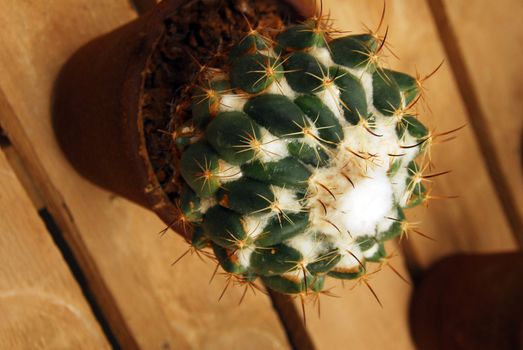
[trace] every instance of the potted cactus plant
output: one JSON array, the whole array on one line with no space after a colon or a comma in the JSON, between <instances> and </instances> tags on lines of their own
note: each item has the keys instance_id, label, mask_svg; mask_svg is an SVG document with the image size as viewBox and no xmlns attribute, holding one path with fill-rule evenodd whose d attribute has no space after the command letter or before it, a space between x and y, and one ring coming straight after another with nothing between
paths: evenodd
<instances>
[{"instance_id":1,"label":"potted cactus plant","mask_svg":"<svg viewBox=\"0 0 523 350\"><path fill-rule=\"evenodd\" d=\"M373 32L349 35L335 30L321 11L305 19L290 7L274 1L186 2L166 0L144 16L83 46L64 67L56 86L55 131L66 155L80 172L94 182L151 209L198 250L210 249L223 269L242 282L261 280L269 289L288 294L322 291L325 278L355 279L366 272L366 262L379 262L386 257L384 243L408 230L404 210L423 202L427 197L422 171L433 136L410 110L419 98L421 80L383 67L380 56L386 48L385 37Z\"/></svg>"}]
</instances>

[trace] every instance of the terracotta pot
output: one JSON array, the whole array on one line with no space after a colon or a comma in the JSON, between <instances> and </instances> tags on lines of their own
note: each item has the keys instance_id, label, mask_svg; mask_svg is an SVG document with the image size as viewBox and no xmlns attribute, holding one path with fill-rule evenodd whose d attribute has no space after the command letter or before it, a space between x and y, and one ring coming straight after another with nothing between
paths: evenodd
<instances>
[{"instance_id":1,"label":"terracotta pot","mask_svg":"<svg viewBox=\"0 0 523 350\"><path fill-rule=\"evenodd\" d=\"M510 350L523 349L523 252L514 253L475 255L460 255L444 259L429 270L414 293L411 306L411 326L414 338L419 349L426 350L440 349L445 350L463 349L488 350Z\"/></svg>"},{"instance_id":2,"label":"terracotta pot","mask_svg":"<svg viewBox=\"0 0 523 350\"><path fill-rule=\"evenodd\" d=\"M143 120L140 109L143 99L143 89L146 66L164 30L164 21L176 14L178 7L186 1L180 0L165 0L150 11L133 21L88 43L77 51L64 66L56 82L53 120L56 137L66 157L78 172L93 183L155 211L165 223L172 226L175 231L181 232L179 226L173 224L177 218L177 210L161 188L150 162L145 143ZM300 13L310 13L312 8L309 1L303 1L299 7Z\"/></svg>"}]
</instances>

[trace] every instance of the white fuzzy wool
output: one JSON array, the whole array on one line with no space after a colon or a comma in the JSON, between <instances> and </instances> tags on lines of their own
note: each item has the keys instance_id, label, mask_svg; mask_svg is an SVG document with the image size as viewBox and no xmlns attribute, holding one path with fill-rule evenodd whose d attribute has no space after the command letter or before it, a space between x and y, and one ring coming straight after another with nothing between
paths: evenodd
<instances>
[{"instance_id":1,"label":"white fuzzy wool","mask_svg":"<svg viewBox=\"0 0 523 350\"><path fill-rule=\"evenodd\" d=\"M240 95L230 94L225 94L221 96L219 111L221 112L238 111L242 111L245 104L248 100L247 98Z\"/></svg>"},{"instance_id":2,"label":"white fuzzy wool","mask_svg":"<svg viewBox=\"0 0 523 350\"><path fill-rule=\"evenodd\" d=\"M419 147L406 147L420 142L407 133L399 140L397 133L397 122L402 119L397 116L385 116L375 108L373 98L373 75L364 69L355 69L337 66L333 61L327 48L314 47L308 52L327 68L323 73L325 80L324 90L313 92L335 115L343 130L343 139L337 147L328 147L318 140L318 131L312 120L304 116L310 127L299 140L313 147L321 147L331 159L327 166L317 167L306 165L312 174L308 181L307 197L299 201L297 193L293 190L276 186L270 186L275 198L269 214L245 215L242 219L243 228L252 241L262 234L265 227L277 215L304 212L309 214L309 226L305 231L283 243L301 252L302 258L296 267L281 275L293 279L302 279L302 270L298 267L313 262L328 249L336 248L341 257L335 268L351 270L359 267L362 261L375 255L379 249L379 243L362 253L357 237L376 237L388 230L398 217L397 205L404 207L409 199L407 166L419 153ZM329 78L330 67L339 67L360 79L365 92L369 115L364 117L357 126L350 124L345 118L340 97L340 89ZM288 146L290 138L273 136L266 128L260 126L259 142L254 159L264 162L273 162L289 156ZM222 96L220 111L242 111L248 98L230 93ZM291 88L283 76L267 88L264 93L284 95L293 100L300 95ZM221 160L222 182L231 181L242 177L240 168L231 166ZM247 267L255 248L254 244L237 249L237 256L240 264ZM214 199L202 199L202 213L216 203ZM396 162L399 166L394 174L389 174L391 167Z\"/></svg>"},{"instance_id":3,"label":"white fuzzy wool","mask_svg":"<svg viewBox=\"0 0 523 350\"><path fill-rule=\"evenodd\" d=\"M408 175L407 167L403 167L398 170L398 172L392 177L391 181L392 187L393 185L394 196L396 200L401 206L405 206L408 199L407 190L407 184L406 179Z\"/></svg>"},{"instance_id":4,"label":"white fuzzy wool","mask_svg":"<svg viewBox=\"0 0 523 350\"><path fill-rule=\"evenodd\" d=\"M335 84L330 84L325 87L325 89L316 93L316 96L320 98L325 105L331 110L340 122L344 122L343 109L340 98L340 90Z\"/></svg>"},{"instance_id":5,"label":"white fuzzy wool","mask_svg":"<svg viewBox=\"0 0 523 350\"><path fill-rule=\"evenodd\" d=\"M207 210L217 204L217 201L215 197L206 197L200 199L200 210L204 215L207 211Z\"/></svg>"},{"instance_id":6,"label":"white fuzzy wool","mask_svg":"<svg viewBox=\"0 0 523 350\"><path fill-rule=\"evenodd\" d=\"M395 203L405 206L408 198L406 179L408 175L406 168L419 152L419 147L406 148L402 146L414 144L416 140L407 134L399 141L396 130L396 118L382 115L373 105L372 90L372 75L362 69L348 69L350 73L360 78L365 91L369 110L373 117L365 124L351 125L345 120L339 99L340 90L334 85L315 94L322 100L337 117L344 131L344 139L336 150L328 150L333 160L328 167L311 168L313 174L309 181L308 197L305 209L309 211L311 225L308 232L320 232L333 240L340 250L344 250L341 261L336 265L346 268L356 267L359 263L349 252L364 260L364 256L354 240L360 236L374 236L389 229L393 222L389 217L397 217ZM296 211L305 210L288 189L283 191L276 186L272 186L277 202L288 210L292 208ZM287 147L286 141L274 141L268 131L264 129L264 141L271 140L267 145L272 145L264 161L281 159ZM305 234L287 242L301 252L303 256L311 257L313 244L308 240L309 234ZM314 49L311 53L323 64L330 66L334 64L321 49ZM396 174L390 178L387 173L394 161L399 161L401 165ZM321 145L312 137L305 137L303 141L312 146ZM378 245L365 252L365 256L372 256L378 249ZM312 132L317 135L318 131L313 128ZM289 85L284 80L283 85Z\"/></svg>"},{"instance_id":7,"label":"white fuzzy wool","mask_svg":"<svg viewBox=\"0 0 523 350\"><path fill-rule=\"evenodd\" d=\"M294 237L285 243L290 246L299 251L302 255L302 260L301 262L305 265L314 261L317 256L320 249L322 245L322 242L316 239L311 235L301 235Z\"/></svg>"},{"instance_id":8,"label":"white fuzzy wool","mask_svg":"<svg viewBox=\"0 0 523 350\"><path fill-rule=\"evenodd\" d=\"M303 210L302 206L297 199L295 194L293 190L288 189L276 186L271 186L271 189L274 195L274 209L278 214L281 210L287 213L295 213L299 212Z\"/></svg>"},{"instance_id":9,"label":"white fuzzy wool","mask_svg":"<svg viewBox=\"0 0 523 350\"><path fill-rule=\"evenodd\" d=\"M250 258L254 251L254 247L248 246L250 247L245 247L237 250L236 255L238 259L239 264L245 267L248 267L250 263Z\"/></svg>"},{"instance_id":10,"label":"white fuzzy wool","mask_svg":"<svg viewBox=\"0 0 523 350\"><path fill-rule=\"evenodd\" d=\"M220 182L225 183L237 180L242 177L242 173L240 167L233 165L232 165L221 159L219 159L218 162L218 167L219 171L218 175L220 179Z\"/></svg>"},{"instance_id":11,"label":"white fuzzy wool","mask_svg":"<svg viewBox=\"0 0 523 350\"><path fill-rule=\"evenodd\" d=\"M271 134L266 128L259 127L261 136L260 138L261 146L259 150L256 155L257 159L261 160L263 162L271 162L276 161L285 157L289 154L287 146L288 142Z\"/></svg>"},{"instance_id":12,"label":"white fuzzy wool","mask_svg":"<svg viewBox=\"0 0 523 350\"><path fill-rule=\"evenodd\" d=\"M334 242L341 256L341 258L337 265L337 267L345 269L351 269L359 266L363 259L363 255L360 249L357 245L350 241L346 240L338 240Z\"/></svg>"},{"instance_id":13,"label":"white fuzzy wool","mask_svg":"<svg viewBox=\"0 0 523 350\"><path fill-rule=\"evenodd\" d=\"M331 57L329 50L325 47L319 47L313 46L308 53L314 57L322 64L327 67L331 66L335 64ZM327 74L327 71L323 73Z\"/></svg>"},{"instance_id":14,"label":"white fuzzy wool","mask_svg":"<svg viewBox=\"0 0 523 350\"><path fill-rule=\"evenodd\" d=\"M370 258L376 254L378 252L379 248L379 244L374 244L371 248L363 252L363 256L366 258Z\"/></svg>"},{"instance_id":15,"label":"white fuzzy wool","mask_svg":"<svg viewBox=\"0 0 523 350\"><path fill-rule=\"evenodd\" d=\"M386 217L393 205L393 191L389 179L384 174L377 174L372 178L364 179L355 184L355 189L340 197L339 202L340 202L339 209L345 212L344 221L345 226L352 236L368 235L373 233L378 223Z\"/></svg>"},{"instance_id":16,"label":"white fuzzy wool","mask_svg":"<svg viewBox=\"0 0 523 350\"><path fill-rule=\"evenodd\" d=\"M396 207L392 208L391 208L383 220L380 221L375 229L379 232L384 232L390 229L390 228L394 222L394 219L398 219L398 211Z\"/></svg>"},{"instance_id":17,"label":"white fuzzy wool","mask_svg":"<svg viewBox=\"0 0 523 350\"><path fill-rule=\"evenodd\" d=\"M266 224L274 215L272 214L260 214L246 215L242 217L242 226L248 237L254 239L263 233L264 228Z\"/></svg>"},{"instance_id":18,"label":"white fuzzy wool","mask_svg":"<svg viewBox=\"0 0 523 350\"><path fill-rule=\"evenodd\" d=\"M276 82L272 84L267 88L266 93L283 95L287 97L292 100L296 98L297 94L290 86L287 81L285 77L282 77L281 79Z\"/></svg>"}]
</instances>

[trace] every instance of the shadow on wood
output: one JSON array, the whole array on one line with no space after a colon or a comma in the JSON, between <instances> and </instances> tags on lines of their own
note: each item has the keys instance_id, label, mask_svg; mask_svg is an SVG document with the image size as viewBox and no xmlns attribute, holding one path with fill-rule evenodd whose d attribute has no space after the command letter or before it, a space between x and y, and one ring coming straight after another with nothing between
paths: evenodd
<instances>
[{"instance_id":1,"label":"shadow on wood","mask_svg":"<svg viewBox=\"0 0 523 350\"><path fill-rule=\"evenodd\" d=\"M422 280L413 297L411 307L411 325L415 342L420 349L428 350L443 349L449 350L458 349L510 350L523 348L523 253L509 253L474 255L458 255L443 259L430 269Z\"/></svg>"}]
</instances>

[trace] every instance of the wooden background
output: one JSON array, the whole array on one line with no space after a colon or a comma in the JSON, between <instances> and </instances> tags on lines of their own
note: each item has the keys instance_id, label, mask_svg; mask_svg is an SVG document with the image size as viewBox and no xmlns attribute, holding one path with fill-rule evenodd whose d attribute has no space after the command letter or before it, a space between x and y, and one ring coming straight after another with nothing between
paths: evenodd
<instances>
[{"instance_id":1,"label":"wooden background","mask_svg":"<svg viewBox=\"0 0 523 350\"><path fill-rule=\"evenodd\" d=\"M0 159L0 349L53 348L98 349L114 347L152 349L291 349L290 339L301 348L332 349L414 349L408 327L408 304L412 288L387 268L369 281L384 305L381 309L365 286L352 289L335 283L333 292L342 298L321 298L321 318L317 317L314 305L307 305L307 328L300 327L292 310L279 319L267 295L248 295L239 307L242 289L230 289L221 301L217 300L226 281L219 276L209 285L213 267L192 256L171 267L170 263L188 248L176 234L157 235L164 226L154 214L85 181L66 163L54 139L50 121L50 93L58 69L75 49L90 39L131 20L152 5L153 0L131 3L127 0L0 0L3 9L0 13L0 124L2 129ZM420 110L423 119L442 132L466 124L456 140L434 147L434 160L439 170L453 169L451 174L437 180L434 194L459 195L458 199L432 202L428 211L422 208L408 214L413 221L423 220L421 230L436 239L436 243L415 235L402 244L403 257L396 257L390 263L405 276L416 276L441 257L457 252L487 252L516 250L522 242L523 188L521 141L523 126L523 28L521 21L523 2L516 0L388 0L386 22L389 26L389 40L400 59L389 58L390 67L413 73L429 73L444 59L443 68L426 83L428 106ZM361 32L363 22L373 28L378 22L383 0L324 0L324 6L331 10L339 28Z\"/></svg>"}]
</instances>

